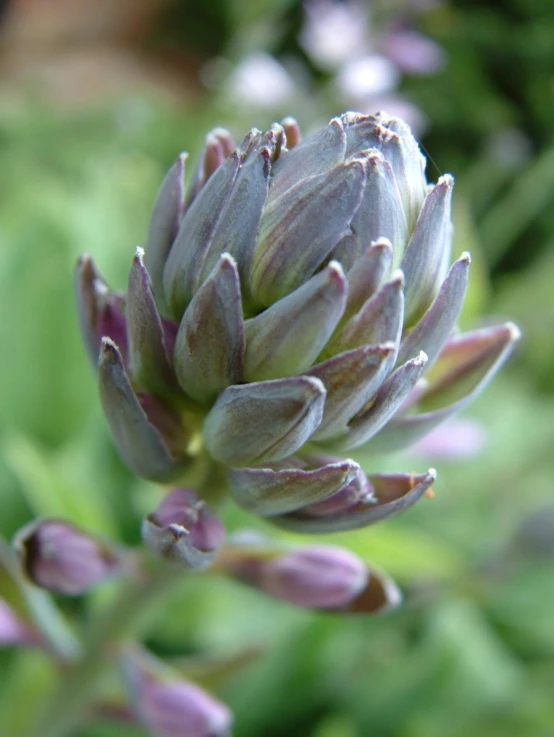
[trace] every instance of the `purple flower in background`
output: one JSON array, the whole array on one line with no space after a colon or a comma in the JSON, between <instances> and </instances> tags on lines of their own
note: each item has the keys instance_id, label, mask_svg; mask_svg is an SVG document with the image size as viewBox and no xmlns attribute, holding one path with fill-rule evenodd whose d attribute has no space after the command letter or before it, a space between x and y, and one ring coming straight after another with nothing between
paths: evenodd
<instances>
[{"instance_id":1,"label":"purple flower in background","mask_svg":"<svg viewBox=\"0 0 554 737\"><path fill-rule=\"evenodd\" d=\"M486 431L481 422L468 418L452 418L410 447L410 453L415 455L454 461L476 456L484 448L486 441Z\"/></svg>"},{"instance_id":2,"label":"purple flower in background","mask_svg":"<svg viewBox=\"0 0 554 737\"><path fill-rule=\"evenodd\" d=\"M399 27L389 31L385 34L381 44L381 49L386 55L398 68L403 73L417 75L426 75L438 72L446 64L446 55L443 49L435 42L420 33L408 28Z\"/></svg>"}]
</instances>

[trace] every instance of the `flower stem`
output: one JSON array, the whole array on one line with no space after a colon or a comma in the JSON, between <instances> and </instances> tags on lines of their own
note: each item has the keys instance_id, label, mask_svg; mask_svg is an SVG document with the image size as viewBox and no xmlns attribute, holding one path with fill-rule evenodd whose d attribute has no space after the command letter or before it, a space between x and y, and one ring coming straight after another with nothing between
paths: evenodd
<instances>
[{"instance_id":1,"label":"flower stem","mask_svg":"<svg viewBox=\"0 0 554 737\"><path fill-rule=\"evenodd\" d=\"M48 701L47 707L25 737L65 737L74 733L75 729L85 720L98 695L99 688L102 684L102 677L113 663L114 645L138 636L152 613L159 608L162 597L170 592L173 587L182 580L172 565L160 564L139 580L131 581L121 588L113 602L90 624L82 658L65 669L56 690Z\"/></svg>"},{"instance_id":2,"label":"flower stem","mask_svg":"<svg viewBox=\"0 0 554 737\"><path fill-rule=\"evenodd\" d=\"M0 564L9 574L15 583L24 601L34 627L44 641L45 645L60 662L72 662L80 657L80 646L78 641L62 614L55 605L49 593L27 582L17 561L12 548L0 535Z\"/></svg>"}]
</instances>

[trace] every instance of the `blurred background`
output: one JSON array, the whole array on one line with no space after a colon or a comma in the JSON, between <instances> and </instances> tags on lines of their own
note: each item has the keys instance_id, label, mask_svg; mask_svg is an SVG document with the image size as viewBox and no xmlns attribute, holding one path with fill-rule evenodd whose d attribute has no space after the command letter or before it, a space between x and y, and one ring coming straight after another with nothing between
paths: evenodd
<instances>
[{"instance_id":1,"label":"blurred background","mask_svg":"<svg viewBox=\"0 0 554 737\"><path fill-rule=\"evenodd\" d=\"M179 0L2 0L0 13L0 530L6 537L36 514L58 515L129 543L138 543L139 521L160 496L155 487L131 477L114 454L99 407L94 381L77 333L71 274L78 254L89 251L113 287L124 287L135 245L144 242L150 205L164 173L181 149L197 155L208 129L223 124L239 138L253 125L261 128L292 113L306 132L346 109L384 110L407 118L429 153L428 178L434 181L447 170L455 175L455 251L471 250L474 265L463 327L494 318L512 318L525 335L515 357L464 417L444 427L407 455L379 459L379 469L439 470L435 500L425 500L403 517L354 534L330 536L393 574L405 592L405 606L385 618L341 618L300 612L233 584L206 577L191 580L160 613L147 643L159 655L185 658L191 673L229 703L236 715L236 737L554 737L554 86L554 10L550 0L348 0ZM51 675L49 663L34 651L0 650L0 735L16 736L24 729L31 705L45 695ZM140 729L106 718L75 737L140 737ZM263 524L229 506L225 513L229 529ZM62 602L71 614L98 605L94 597L88 602ZM0 571L0 592L10 585Z\"/></svg>"}]
</instances>

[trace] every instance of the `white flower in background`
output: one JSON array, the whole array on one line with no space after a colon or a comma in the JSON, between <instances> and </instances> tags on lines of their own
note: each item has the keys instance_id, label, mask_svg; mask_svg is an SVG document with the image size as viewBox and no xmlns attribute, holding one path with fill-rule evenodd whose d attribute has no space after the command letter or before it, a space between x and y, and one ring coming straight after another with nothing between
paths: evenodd
<instances>
[{"instance_id":1,"label":"white flower in background","mask_svg":"<svg viewBox=\"0 0 554 737\"><path fill-rule=\"evenodd\" d=\"M341 68L337 75L336 80L342 91L354 100L363 100L369 96L378 95L396 88L399 81L400 75L396 67L385 57L379 54L372 54L346 62Z\"/></svg>"},{"instance_id":2,"label":"white flower in background","mask_svg":"<svg viewBox=\"0 0 554 737\"><path fill-rule=\"evenodd\" d=\"M273 108L290 100L297 92L296 86L292 77L282 64L275 58L266 52L258 51L246 56L232 71L225 85L225 91L232 97L249 106L260 108Z\"/></svg>"},{"instance_id":3,"label":"white flower in background","mask_svg":"<svg viewBox=\"0 0 554 737\"><path fill-rule=\"evenodd\" d=\"M367 33L368 23L368 15L367 8L356 2L345 3L332 0L313 0L304 4L305 14L305 20L299 36L299 41L302 47L315 64L324 69L333 70L355 57L365 55L370 47Z\"/></svg>"}]
</instances>

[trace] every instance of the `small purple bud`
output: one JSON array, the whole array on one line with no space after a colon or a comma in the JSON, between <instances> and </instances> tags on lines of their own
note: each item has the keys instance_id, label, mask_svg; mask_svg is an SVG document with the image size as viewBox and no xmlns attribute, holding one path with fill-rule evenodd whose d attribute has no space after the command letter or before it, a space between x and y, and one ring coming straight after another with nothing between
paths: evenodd
<instances>
[{"instance_id":1,"label":"small purple bud","mask_svg":"<svg viewBox=\"0 0 554 737\"><path fill-rule=\"evenodd\" d=\"M277 598L302 607L327 610L345 608L356 599L368 583L369 573L366 564L355 555L340 547L316 545L284 552L273 544L262 544L238 545L226 548L219 562L228 574Z\"/></svg>"},{"instance_id":2,"label":"small purple bud","mask_svg":"<svg viewBox=\"0 0 554 737\"><path fill-rule=\"evenodd\" d=\"M191 542L199 549L205 551L211 551L220 547L225 539L225 529L221 521L199 497L192 489L176 489L166 495L151 518L160 526L164 527L172 524L176 524L186 528L191 536Z\"/></svg>"},{"instance_id":3,"label":"small purple bud","mask_svg":"<svg viewBox=\"0 0 554 737\"><path fill-rule=\"evenodd\" d=\"M267 593L296 605L313 608L330 609L345 606L361 592L367 584L368 572L364 562L348 551L334 546L315 546L279 555L263 565L260 584Z\"/></svg>"},{"instance_id":4,"label":"small purple bud","mask_svg":"<svg viewBox=\"0 0 554 737\"><path fill-rule=\"evenodd\" d=\"M176 489L166 495L155 512L147 516L143 522L142 531L144 542L155 555L175 560L189 568L201 569L207 567L212 563L216 553L225 540L225 528L220 520L198 496L192 489Z\"/></svg>"},{"instance_id":5,"label":"small purple bud","mask_svg":"<svg viewBox=\"0 0 554 737\"><path fill-rule=\"evenodd\" d=\"M14 544L20 556L22 566L29 578L39 586L54 592L69 595L80 595L120 570L121 562L115 551L74 526L58 520L45 519L31 523L17 533Z\"/></svg>"},{"instance_id":6,"label":"small purple bud","mask_svg":"<svg viewBox=\"0 0 554 737\"><path fill-rule=\"evenodd\" d=\"M124 672L130 688L134 712L143 725L158 737L227 737L232 720L232 715L227 707L194 684L177 678L164 678L161 673L156 673L154 667L150 667L149 659L131 656L126 657L124 664Z\"/></svg>"},{"instance_id":7,"label":"small purple bud","mask_svg":"<svg viewBox=\"0 0 554 737\"><path fill-rule=\"evenodd\" d=\"M43 644L40 636L29 627L8 604L4 599L0 598L0 647L4 647L14 645L38 645Z\"/></svg>"}]
</instances>

